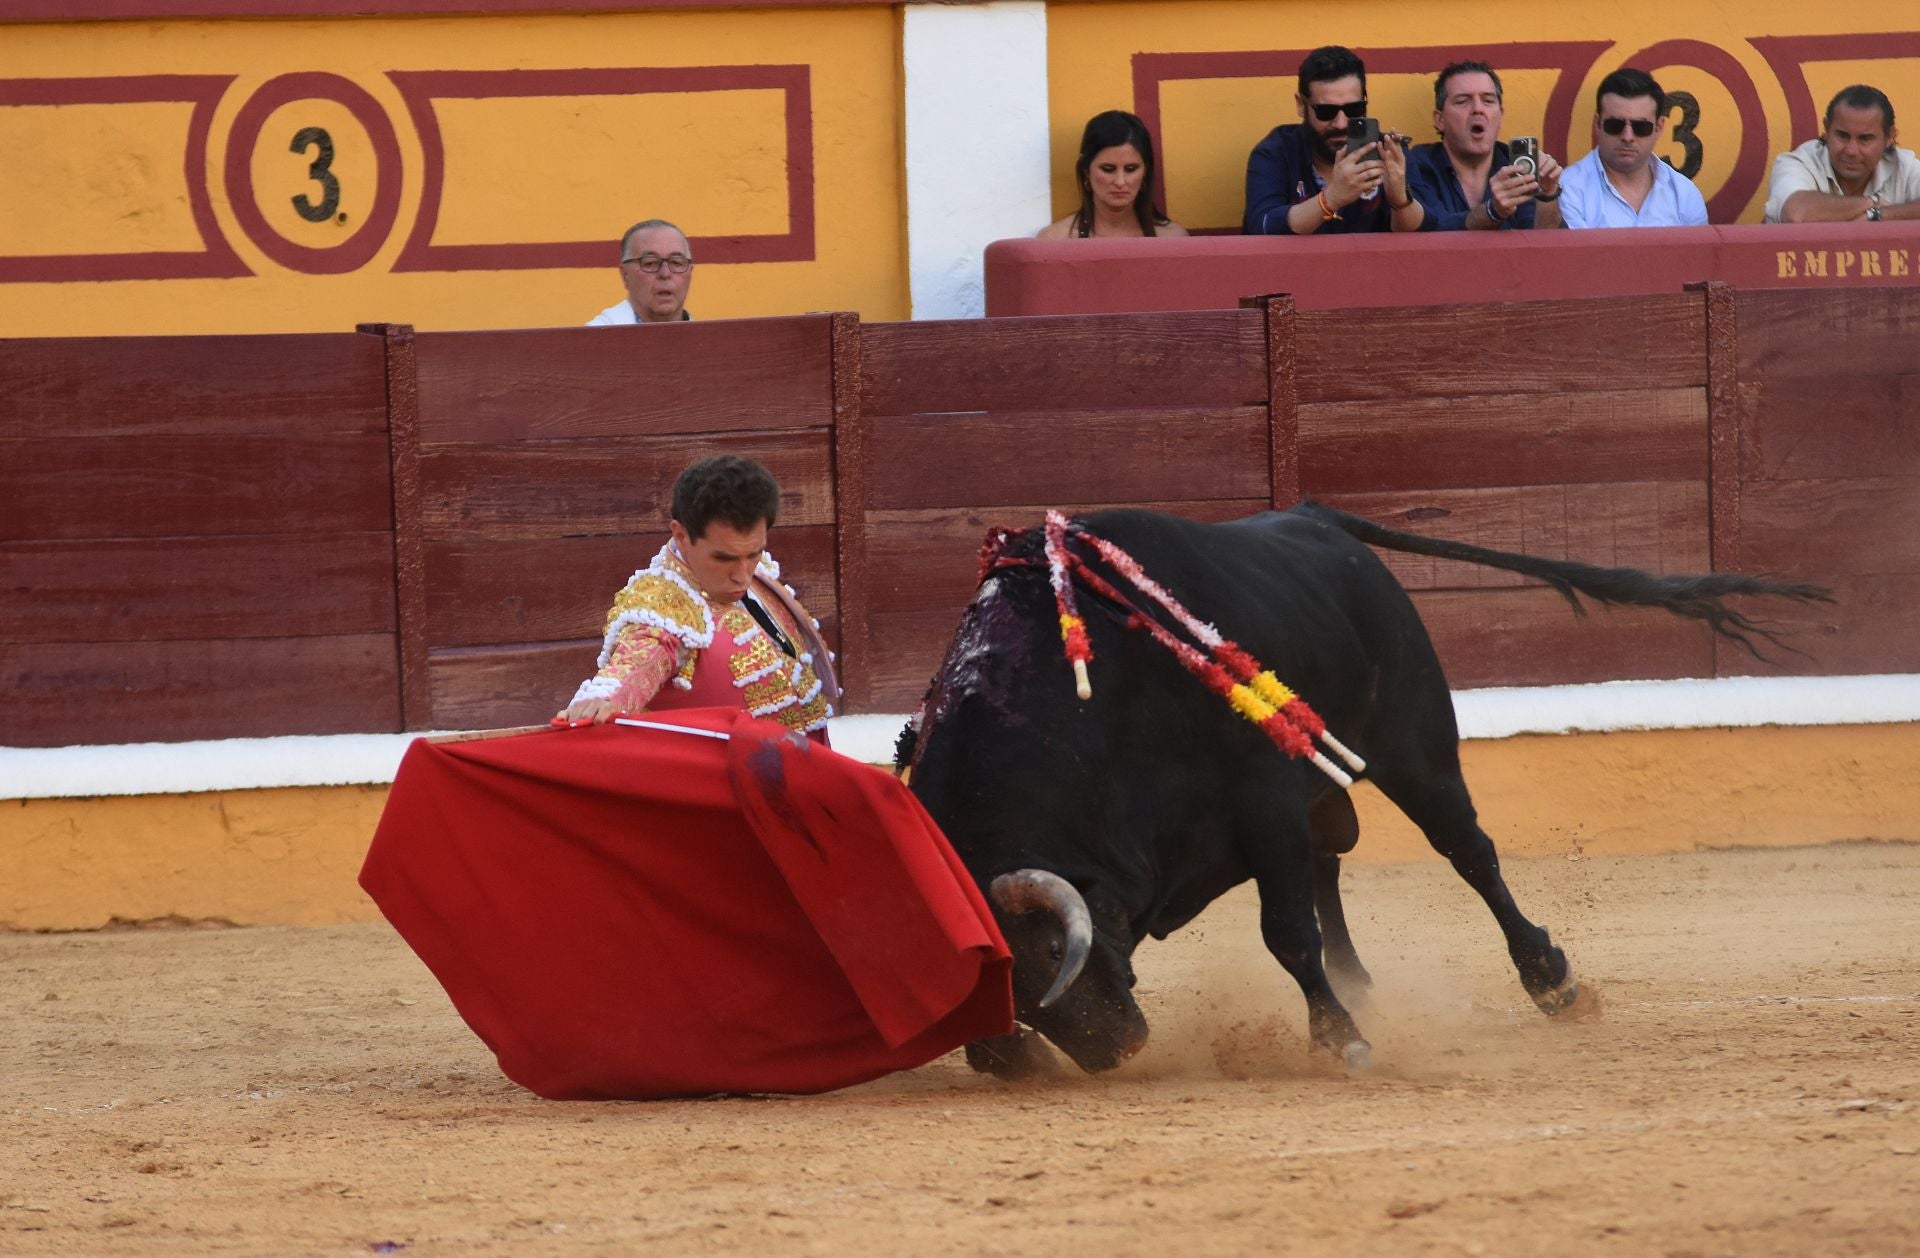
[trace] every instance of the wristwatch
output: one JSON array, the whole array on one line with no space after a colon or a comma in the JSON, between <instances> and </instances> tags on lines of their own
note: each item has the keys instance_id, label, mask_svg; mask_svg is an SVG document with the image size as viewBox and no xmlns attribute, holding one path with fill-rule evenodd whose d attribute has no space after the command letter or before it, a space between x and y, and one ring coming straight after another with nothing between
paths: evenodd
<instances>
[{"instance_id":1,"label":"wristwatch","mask_svg":"<svg viewBox=\"0 0 1920 1258\"><path fill-rule=\"evenodd\" d=\"M1881 197L1879 193L1873 193L1870 197L1870 204L1866 214L1866 220L1870 222L1880 222L1884 218L1881 203Z\"/></svg>"}]
</instances>

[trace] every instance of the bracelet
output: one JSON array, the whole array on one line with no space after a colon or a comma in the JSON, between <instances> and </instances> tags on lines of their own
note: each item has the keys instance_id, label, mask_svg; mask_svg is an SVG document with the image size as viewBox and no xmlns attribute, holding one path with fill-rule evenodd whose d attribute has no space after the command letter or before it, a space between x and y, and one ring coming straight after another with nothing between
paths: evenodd
<instances>
[{"instance_id":1,"label":"bracelet","mask_svg":"<svg viewBox=\"0 0 1920 1258\"><path fill-rule=\"evenodd\" d=\"M1339 213L1330 206L1323 188L1318 195L1318 200L1323 223L1334 221L1340 217Z\"/></svg>"},{"instance_id":2,"label":"bracelet","mask_svg":"<svg viewBox=\"0 0 1920 1258\"><path fill-rule=\"evenodd\" d=\"M1414 202L1414 198L1410 196L1406 202L1399 204L1393 204L1390 199L1388 203L1392 211L1397 212L1410 208Z\"/></svg>"},{"instance_id":3,"label":"bracelet","mask_svg":"<svg viewBox=\"0 0 1920 1258\"><path fill-rule=\"evenodd\" d=\"M1507 220L1500 215L1494 208L1494 203L1489 199L1483 206L1490 221L1497 226L1504 224Z\"/></svg>"},{"instance_id":4,"label":"bracelet","mask_svg":"<svg viewBox=\"0 0 1920 1258\"><path fill-rule=\"evenodd\" d=\"M1538 202L1543 203L1550 203L1558 200L1562 193L1557 189L1552 195L1536 194L1534 199Z\"/></svg>"}]
</instances>

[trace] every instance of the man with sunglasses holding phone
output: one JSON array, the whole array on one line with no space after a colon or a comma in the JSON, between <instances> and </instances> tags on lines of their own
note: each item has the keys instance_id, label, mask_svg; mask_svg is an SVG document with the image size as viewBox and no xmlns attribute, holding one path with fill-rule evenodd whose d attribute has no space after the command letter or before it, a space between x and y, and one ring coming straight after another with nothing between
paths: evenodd
<instances>
[{"instance_id":1,"label":"man with sunglasses holding phone","mask_svg":"<svg viewBox=\"0 0 1920 1258\"><path fill-rule=\"evenodd\" d=\"M628 297L596 315L586 326L609 326L679 322L692 318L684 309L694 264L687 236L675 225L662 219L649 219L633 225L622 236L620 248L620 272Z\"/></svg>"},{"instance_id":2,"label":"man with sunglasses holding phone","mask_svg":"<svg viewBox=\"0 0 1920 1258\"><path fill-rule=\"evenodd\" d=\"M1250 153L1243 229L1247 234L1300 235L1421 230L1426 213L1407 189L1405 152L1400 135L1384 132L1378 141L1350 147L1348 134L1355 121L1368 115L1363 61L1346 47L1330 46L1315 49L1300 63L1296 101L1301 123L1278 126Z\"/></svg>"},{"instance_id":3,"label":"man with sunglasses holding phone","mask_svg":"<svg viewBox=\"0 0 1920 1258\"><path fill-rule=\"evenodd\" d=\"M1895 144L1894 108L1883 91L1858 83L1841 90L1827 106L1821 135L1775 158L1764 217L1769 223L1920 220L1920 158Z\"/></svg>"},{"instance_id":4,"label":"man with sunglasses holding phone","mask_svg":"<svg viewBox=\"0 0 1920 1258\"><path fill-rule=\"evenodd\" d=\"M1561 180L1561 211L1568 228L1706 226L1708 221L1704 198L1692 182L1654 154L1654 145L1665 136L1667 96L1650 74L1627 67L1607 75L1599 85L1593 131L1594 151L1565 170Z\"/></svg>"}]
</instances>

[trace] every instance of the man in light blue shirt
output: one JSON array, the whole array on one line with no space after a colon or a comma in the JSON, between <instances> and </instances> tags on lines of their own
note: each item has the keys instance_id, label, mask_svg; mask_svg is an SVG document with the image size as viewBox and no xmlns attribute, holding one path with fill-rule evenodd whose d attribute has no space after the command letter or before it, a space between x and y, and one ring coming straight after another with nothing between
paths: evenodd
<instances>
[{"instance_id":1,"label":"man in light blue shirt","mask_svg":"<svg viewBox=\"0 0 1920 1258\"><path fill-rule=\"evenodd\" d=\"M1709 223L1704 198L1692 182L1654 154L1654 146L1666 133L1668 101L1658 83L1644 71L1625 67L1608 75L1599 85L1593 131L1594 150L1565 171L1561 180L1561 210L1568 228L1705 226Z\"/></svg>"}]
</instances>

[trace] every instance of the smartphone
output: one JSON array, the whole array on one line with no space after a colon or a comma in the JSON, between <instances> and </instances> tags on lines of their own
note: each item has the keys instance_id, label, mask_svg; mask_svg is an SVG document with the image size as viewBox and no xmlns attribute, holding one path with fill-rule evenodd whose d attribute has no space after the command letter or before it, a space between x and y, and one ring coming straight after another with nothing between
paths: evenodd
<instances>
[{"instance_id":1,"label":"smartphone","mask_svg":"<svg viewBox=\"0 0 1920 1258\"><path fill-rule=\"evenodd\" d=\"M1381 132L1378 119L1370 116L1349 120L1347 131L1347 152L1355 152L1369 144L1378 143L1381 139ZM1378 160L1377 152L1368 160Z\"/></svg>"}]
</instances>

